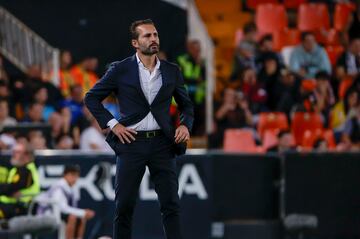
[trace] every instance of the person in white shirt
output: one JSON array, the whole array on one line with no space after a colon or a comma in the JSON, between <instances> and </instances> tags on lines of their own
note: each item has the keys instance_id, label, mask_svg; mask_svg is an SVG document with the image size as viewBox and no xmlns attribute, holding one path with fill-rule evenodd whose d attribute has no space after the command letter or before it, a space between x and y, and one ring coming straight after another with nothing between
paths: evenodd
<instances>
[{"instance_id":1,"label":"person in white shirt","mask_svg":"<svg viewBox=\"0 0 360 239\"><path fill-rule=\"evenodd\" d=\"M80 175L80 167L77 165L66 165L63 174L63 178L56 183L52 185L48 191L41 195L42 198L52 199L56 201L56 203L60 210L62 220L66 222L66 239L79 239L83 238L84 233L85 229L86 221L94 217L95 213L93 210L87 209L80 209L77 205L80 197L78 191L74 187ZM47 210L46 206L39 205L38 213L43 213Z\"/></svg>"},{"instance_id":2,"label":"person in white shirt","mask_svg":"<svg viewBox=\"0 0 360 239\"><path fill-rule=\"evenodd\" d=\"M111 147L107 144L105 140L105 136L103 134L101 129L93 116L89 116L91 124L91 125L82 132L80 138L80 149L86 151L93 151L108 152L112 152L112 151Z\"/></svg>"}]
</instances>

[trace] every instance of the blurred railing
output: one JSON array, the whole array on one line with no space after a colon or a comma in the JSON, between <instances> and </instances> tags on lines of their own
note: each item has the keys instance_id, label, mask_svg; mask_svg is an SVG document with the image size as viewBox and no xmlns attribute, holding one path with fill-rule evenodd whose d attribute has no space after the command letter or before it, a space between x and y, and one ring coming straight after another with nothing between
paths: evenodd
<instances>
[{"instance_id":1,"label":"blurred railing","mask_svg":"<svg viewBox=\"0 0 360 239\"><path fill-rule=\"evenodd\" d=\"M44 78L49 79L57 86L59 82L59 50L51 46L43 39L8 11L0 6L0 53L23 72L27 72L28 67L36 65L40 67Z\"/></svg>"}]
</instances>

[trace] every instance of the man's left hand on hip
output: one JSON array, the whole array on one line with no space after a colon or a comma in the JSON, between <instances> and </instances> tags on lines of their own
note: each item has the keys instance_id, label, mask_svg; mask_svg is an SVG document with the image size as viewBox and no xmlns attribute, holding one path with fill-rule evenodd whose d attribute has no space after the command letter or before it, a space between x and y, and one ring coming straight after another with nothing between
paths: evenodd
<instances>
[{"instance_id":1,"label":"man's left hand on hip","mask_svg":"<svg viewBox=\"0 0 360 239\"><path fill-rule=\"evenodd\" d=\"M188 141L190 139L190 135L189 131L187 127L183 125L181 125L176 129L174 139L175 137L175 143L179 143Z\"/></svg>"}]
</instances>

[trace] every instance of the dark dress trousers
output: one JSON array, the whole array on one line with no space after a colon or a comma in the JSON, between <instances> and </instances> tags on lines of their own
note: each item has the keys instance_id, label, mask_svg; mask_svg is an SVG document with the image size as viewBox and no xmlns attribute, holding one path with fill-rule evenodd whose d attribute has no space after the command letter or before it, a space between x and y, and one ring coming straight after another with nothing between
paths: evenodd
<instances>
[{"instance_id":1,"label":"dark dress trousers","mask_svg":"<svg viewBox=\"0 0 360 239\"><path fill-rule=\"evenodd\" d=\"M114 239L131 239L131 222L140 183L145 171L145 167L148 166L151 178L155 185L155 190L158 194L166 238L171 239L182 239L180 230L179 213L178 180L177 181L175 155L185 154L186 143L175 144L174 137L175 129L170 116L170 107L173 95L181 113L180 118L181 123L191 130L193 122L193 105L185 88L180 70L176 65L162 60L159 67L162 79L162 85L153 102L149 104L141 88L137 60L135 55L118 62L113 62L105 74L85 96L85 104L103 129L107 128L107 123L114 118L110 112L104 108L101 102L111 93L115 93L118 100L121 118L117 120L125 127L140 122L150 111L160 127L163 134L151 138L138 137L131 143L122 144L116 135L111 132L107 135L106 140L116 153L117 157L117 166L115 182L115 201L116 205L114 221Z\"/></svg>"}]
</instances>

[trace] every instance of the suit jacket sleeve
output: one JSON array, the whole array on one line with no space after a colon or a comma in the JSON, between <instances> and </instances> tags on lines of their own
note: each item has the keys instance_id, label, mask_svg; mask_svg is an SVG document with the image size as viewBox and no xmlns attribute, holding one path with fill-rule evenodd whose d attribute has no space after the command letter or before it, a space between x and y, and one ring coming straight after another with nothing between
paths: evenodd
<instances>
[{"instance_id":1,"label":"suit jacket sleeve","mask_svg":"<svg viewBox=\"0 0 360 239\"><path fill-rule=\"evenodd\" d=\"M103 106L102 101L113 92L117 89L116 75L118 70L119 65L116 63L112 63L108 70L104 75L94 86L94 87L87 92L85 97L84 102L87 107L92 114L98 122L101 128L103 129L108 128L107 123L115 117Z\"/></svg>"},{"instance_id":2,"label":"suit jacket sleeve","mask_svg":"<svg viewBox=\"0 0 360 239\"><path fill-rule=\"evenodd\" d=\"M176 85L174 93L174 97L180 111L180 124L184 125L189 129L187 130L191 131L193 125L194 115L194 111L193 104L184 85L184 81L181 73L179 69L177 67L177 76Z\"/></svg>"}]
</instances>

